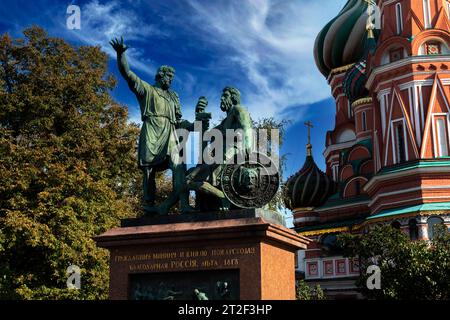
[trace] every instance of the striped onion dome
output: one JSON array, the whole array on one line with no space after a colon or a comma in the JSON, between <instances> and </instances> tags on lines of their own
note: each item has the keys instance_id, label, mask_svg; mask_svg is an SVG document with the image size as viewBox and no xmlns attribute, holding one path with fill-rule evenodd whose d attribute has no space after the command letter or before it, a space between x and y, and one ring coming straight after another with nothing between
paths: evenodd
<instances>
[{"instance_id":1,"label":"striped onion dome","mask_svg":"<svg viewBox=\"0 0 450 320\"><path fill-rule=\"evenodd\" d=\"M367 34L366 27L368 19L367 9L369 5L370 0L349 0L336 17L329 22L321 31L316 38L314 52L315 59L317 66L323 75L327 77L332 70L341 67L360 61L364 57L365 42L367 38Z\"/></svg>"},{"instance_id":2,"label":"striped onion dome","mask_svg":"<svg viewBox=\"0 0 450 320\"><path fill-rule=\"evenodd\" d=\"M343 84L343 88L344 92L351 103L361 98L368 96L369 93L365 86L367 78L366 73L366 60L362 60L356 64L350 69L347 72L344 78Z\"/></svg>"},{"instance_id":3,"label":"striped onion dome","mask_svg":"<svg viewBox=\"0 0 450 320\"><path fill-rule=\"evenodd\" d=\"M368 33L367 38L365 42L364 55L362 59L351 68L349 69L344 77L343 84L343 88L344 92L351 103L357 100L368 96L369 92L365 87L367 79L367 65L368 55L374 53L377 45L376 41L375 30L371 28L367 28Z\"/></svg>"},{"instance_id":4,"label":"striped onion dome","mask_svg":"<svg viewBox=\"0 0 450 320\"><path fill-rule=\"evenodd\" d=\"M284 187L283 194L284 203L288 209L293 210L300 208L317 207L322 205L327 201L328 197L332 195L335 190L335 183L323 172L318 168L312 156L312 146L308 142L307 149L307 157L302 169L288 179Z\"/></svg>"}]
</instances>

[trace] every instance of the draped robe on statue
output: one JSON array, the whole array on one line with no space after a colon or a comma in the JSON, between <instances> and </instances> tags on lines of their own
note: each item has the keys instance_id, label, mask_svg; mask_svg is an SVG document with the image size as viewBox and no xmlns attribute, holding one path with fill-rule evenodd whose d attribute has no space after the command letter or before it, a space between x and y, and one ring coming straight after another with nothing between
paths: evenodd
<instances>
[{"instance_id":1,"label":"draped robe on statue","mask_svg":"<svg viewBox=\"0 0 450 320\"><path fill-rule=\"evenodd\" d=\"M181 110L178 95L172 90L165 90L151 85L137 77L133 72L129 72L130 81L128 83L131 90L136 94L140 107L143 124L141 130L138 149L138 163L139 167L157 166L162 164L170 154L171 150L178 145L178 138L175 131L177 122L181 117Z\"/></svg>"}]
</instances>

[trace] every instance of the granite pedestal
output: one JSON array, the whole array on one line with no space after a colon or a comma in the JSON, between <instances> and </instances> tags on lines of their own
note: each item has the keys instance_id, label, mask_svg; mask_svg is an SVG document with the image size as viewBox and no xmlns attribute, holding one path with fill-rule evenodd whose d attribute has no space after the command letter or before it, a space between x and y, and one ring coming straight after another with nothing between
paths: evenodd
<instances>
[{"instance_id":1,"label":"granite pedestal","mask_svg":"<svg viewBox=\"0 0 450 320\"><path fill-rule=\"evenodd\" d=\"M282 220L276 214L262 210L245 210L236 212L140 218L123 220L122 227L113 229L95 238L98 245L110 251L110 299L128 299L183 300L208 298L210 300L284 300L295 299L295 266L294 256L296 251L307 246L308 239L281 225Z\"/></svg>"}]
</instances>

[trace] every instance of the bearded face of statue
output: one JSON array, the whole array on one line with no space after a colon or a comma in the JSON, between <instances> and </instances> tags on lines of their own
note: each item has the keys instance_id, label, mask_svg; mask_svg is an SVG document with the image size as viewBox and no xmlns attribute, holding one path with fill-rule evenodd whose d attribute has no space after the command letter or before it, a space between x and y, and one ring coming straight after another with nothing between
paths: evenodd
<instances>
[{"instance_id":1,"label":"bearded face of statue","mask_svg":"<svg viewBox=\"0 0 450 320\"><path fill-rule=\"evenodd\" d=\"M241 184L241 189L246 192L252 192L257 188L258 182L258 173L256 170L250 169L244 169L242 173Z\"/></svg>"},{"instance_id":2,"label":"bearded face of statue","mask_svg":"<svg viewBox=\"0 0 450 320\"><path fill-rule=\"evenodd\" d=\"M228 91L224 91L221 98L221 103L220 107L222 111L226 112L233 106L233 102L231 93Z\"/></svg>"},{"instance_id":3,"label":"bearded face of statue","mask_svg":"<svg viewBox=\"0 0 450 320\"><path fill-rule=\"evenodd\" d=\"M162 89L164 90L168 90L170 87L172 83L174 77L174 73L170 71L165 71L161 73L160 72L160 76L159 81Z\"/></svg>"}]
</instances>

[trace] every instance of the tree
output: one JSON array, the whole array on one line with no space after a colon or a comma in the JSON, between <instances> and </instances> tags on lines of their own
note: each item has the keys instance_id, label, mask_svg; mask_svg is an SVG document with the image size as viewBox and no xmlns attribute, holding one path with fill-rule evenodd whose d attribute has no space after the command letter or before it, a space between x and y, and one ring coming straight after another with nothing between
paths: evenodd
<instances>
[{"instance_id":1,"label":"tree","mask_svg":"<svg viewBox=\"0 0 450 320\"><path fill-rule=\"evenodd\" d=\"M56 299L60 298L89 299L107 298L108 288L108 252L97 247L92 237L118 225L120 218L135 216L140 204L141 178L136 166L136 147L139 131L138 126L128 123L127 109L113 101L109 92L115 87L116 81L107 71L107 56L97 47L87 46L73 47L61 39L49 37L44 30L36 26L25 30L23 39L12 39L7 33L0 37L0 272L0 299ZM66 270L71 264L81 267L81 290L68 290L66 286Z\"/></svg>"},{"instance_id":2,"label":"tree","mask_svg":"<svg viewBox=\"0 0 450 320\"><path fill-rule=\"evenodd\" d=\"M400 230L387 226L376 226L366 234L343 234L338 237L339 241L343 248L346 256L351 257L359 257L361 274L357 284L361 290L368 298L381 299L414 299L433 300L437 299L448 300L450 296L450 236L444 226L438 226L442 229L430 243L423 241L412 241ZM365 272L370 265L377 265L381 271L381 290L368 290L366 283L370 275Z\"/></svg>"},{"instance_id":3,"label":"tree","mask_svg":"<svg viewBox=\"0 0 450 320\"><path fill-rule=\"evenodd\" d=\"M279 121L271 117L268 118L262 118L257 121L253 121L253 126L257 131L257 135L259 129L263 129L267 131L267 146L265 146L267 150L268 155L279 162L279 170L280 178L282 179L284 168L285 170L286 155L278 154L283 144L285 135L286 127L290 122L289 120L283 120ZM281 210L284 208L284 204L282 192L281 187L273 198L268 205L269 209L274 210ZM278 138L278 143L274 142L275 150L272 150L272 138L271 134L272 130L278 130L279 135ZM260 148L262 146L257 146Z\"/></svg>"},{"instance_id":4,"label":"tree","mask_svg":"<svg viewBox=\"0 0 450 320\"><path fill-rule=\"evenodd\" d=\"M303 280L298 280L296 283L296 299L299 300L325 300L326 296L320 285L316 285L313 289Z\"/></svg>"}]
</instances>

